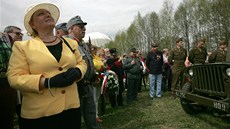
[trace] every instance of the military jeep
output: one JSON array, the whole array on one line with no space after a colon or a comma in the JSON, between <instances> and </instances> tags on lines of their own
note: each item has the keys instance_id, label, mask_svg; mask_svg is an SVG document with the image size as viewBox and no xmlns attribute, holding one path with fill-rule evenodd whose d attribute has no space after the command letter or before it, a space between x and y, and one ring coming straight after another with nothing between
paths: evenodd
<instances>
[{"instance_id":1,"label":"military jeep","mask_svg":"<svg viewBox=\"0 0 230 129\"><path fill-rule=\"evenodd\" d=\"M184 77L181 88L180 89L178 94L180 98L181 105L184 111L189 114L197 114L205 112L207 108L211 108L216 110L213 111L223 114L229 114L230 112L230 53L228 50L227 55L226 62L220 63L214 63L199 65L195 65L188 67L184 70ZM230 44L227 49L230 50Z\"/></svg>"}]
</instances>

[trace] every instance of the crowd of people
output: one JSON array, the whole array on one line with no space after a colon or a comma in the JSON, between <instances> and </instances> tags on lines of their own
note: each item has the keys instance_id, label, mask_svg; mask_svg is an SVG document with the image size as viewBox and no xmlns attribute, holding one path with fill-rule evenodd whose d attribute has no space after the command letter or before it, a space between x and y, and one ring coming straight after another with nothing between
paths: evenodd
<instances>
[{"instance_id":1,"label":"crowd of people","mask_svg":"<svg viewBox=\"0 0 230 129\"><path fill-rule=\"evenodd\" d=\"M197 46L190 50L188 54L186 49L183 48L183 39L179 38L176 42L176 47L169 51L166 47L162 51L158 49L160 44L155 43L151 43L151 48L145 59L140 51L135 48L130 48L129 55L125 53L121 54L116 48L103 48L93 45L90 41L86 44L83 40L86 32L86 27L87 23L82 20L80 16L75 16L65 23L56 24L60 15L59 9L56 5L49 3L40 3L28 8L24 17L24 26L31 39L23 41L22 29L16 26L9 26L5 27L4 33L0 33L0 68L1 72L0 81L0 115L0 129L13 129L14 114L17 113L20 129L69 129L73 128L77 129L81 129L81 117L83 117L87 129L99 129L98 123L103 122L98 113L100 96L103 100L107 97L112 108L122 106L125 104L129 105L138 100L138 94L142 89L142 83L145 87L149 77L149 95L150 99L161 98L164 92L169 91L175 96L175 92L178 88L184 67L195 64L199 64L219 62L223 62L226 57L226 49L227 43L222 40L219 44L219 48L209 55L205 46L205 40L201 39L197 41ZM124 99L124 93L125 89L127 90L126 99Z\"/></svg>"}]
</instances>

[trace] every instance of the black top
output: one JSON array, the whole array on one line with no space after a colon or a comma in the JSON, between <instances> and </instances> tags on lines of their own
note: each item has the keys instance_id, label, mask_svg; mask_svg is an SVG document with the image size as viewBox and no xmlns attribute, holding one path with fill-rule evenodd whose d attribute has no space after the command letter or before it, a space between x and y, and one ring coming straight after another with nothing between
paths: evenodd
<instances>
[{"instance_id":1,"label":"black top","mask_svg":"<svg viewBox=\"0 0 230 129\"><path fill-rule=\"evenodd\" d=\"M161 51L155 51L157 52L150 51L147 56L146 63L146 64L149 69L149 73L152 74L156 75L161 74L162 74L163 70L162 72L163 60L163 55Z\"/></svg>"},{"instance_id":2,"label":"black top","mask_svg":"<svg viewBox=\"0 0 230 129\"><path fill-rule=\"evenodd\" d=\"M51 46L47 46L48 49L55 58L57 61L58 62L59 62L61 57L62 51L62 42L61 40L58 44Z\"/></svg>"},{"instance_id":3,"label":"black top","mask_svg":"<svg viewBox=\"0 0 230 129\"><path fill-rule=\"evenodd\" d=\"M124 70L123 72L122 63L117 61L119 60L119 58L113 59L115 58L109 58L106 62L107 66L111 69L110 70L114 71L117 75L119 79L119 80L123 78ZM119 65L116 65L117 62Z\"/></svg>"}]
</instances>

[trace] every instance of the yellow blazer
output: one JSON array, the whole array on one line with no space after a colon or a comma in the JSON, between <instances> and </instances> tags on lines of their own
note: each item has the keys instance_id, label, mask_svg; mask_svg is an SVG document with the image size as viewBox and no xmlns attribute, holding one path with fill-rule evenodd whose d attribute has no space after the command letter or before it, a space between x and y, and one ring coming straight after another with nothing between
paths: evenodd
<instances>
[{"instance_id":1,"label":"yellow blazer","mask_svg":"<svg viewBox=\"0 0 230 129\"><path fill-rule=\"evenodd\" d=\"M24 118L33 119L56 114L68 109L80 107L79 97L76 82L70 86L61 88L51 88L52 96L48 89L39 90L39 81L42 75L49 78L54 76L65 71L71 67L76 67L80 69L83 78L87 68L86 64L78 50L78 43L70 38L64 38L75 51L74 54L62 40L62 53L61 58L59 62L57 62L54 56L50 53L48 49L45 45L40 38L36 37L26 41L18 41L14 43L12 50L12 54L10 60L7 74L10 85L14 88L22 91L22 103L21 116Z\"/></svg>"}]
</instances>

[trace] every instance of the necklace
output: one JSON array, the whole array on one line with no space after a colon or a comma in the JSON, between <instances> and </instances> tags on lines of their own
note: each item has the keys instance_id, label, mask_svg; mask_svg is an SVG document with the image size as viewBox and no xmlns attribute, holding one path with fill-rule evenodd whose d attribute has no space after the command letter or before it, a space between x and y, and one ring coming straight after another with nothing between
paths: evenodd
<instances>
[{"instance_id":1,"label":"necklace","mask_svg":"<svg viewBox=\"0 0 230 129\"><path fill-rule=\"evenodd\" d=\"M42 41L45 43L52 43L56 41L57 40L57 36L55 36L55 39L51 41Z\"/></svg>"}]
</instances>

